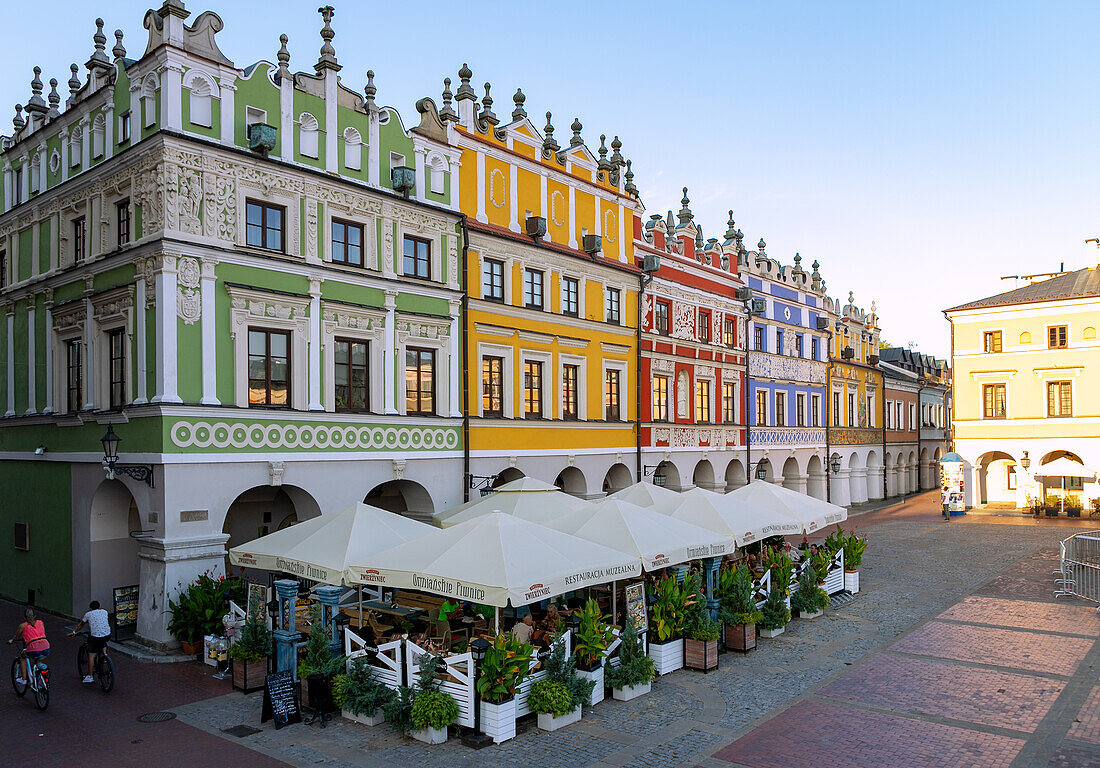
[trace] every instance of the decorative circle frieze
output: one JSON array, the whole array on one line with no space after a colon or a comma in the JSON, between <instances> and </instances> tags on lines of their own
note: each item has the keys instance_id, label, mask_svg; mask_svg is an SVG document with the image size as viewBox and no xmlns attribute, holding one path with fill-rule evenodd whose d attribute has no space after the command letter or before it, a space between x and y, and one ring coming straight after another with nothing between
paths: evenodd
<instances>
[{"instance_id":1,"label":"decorative circle frieze","mask_svg":"<svg viewBox=\"0 0 1100 768\"><path fill-rule=\"evenodd\" d=\"M401 449L424 450L449 450L457 448L459 440L457 431L451 428L427 427L359 427L339 425L272 424L234 422L178 421L170 428L170 437L173 444L179 448L277 450L384 450Z\"/></svg>"}]
</instances>

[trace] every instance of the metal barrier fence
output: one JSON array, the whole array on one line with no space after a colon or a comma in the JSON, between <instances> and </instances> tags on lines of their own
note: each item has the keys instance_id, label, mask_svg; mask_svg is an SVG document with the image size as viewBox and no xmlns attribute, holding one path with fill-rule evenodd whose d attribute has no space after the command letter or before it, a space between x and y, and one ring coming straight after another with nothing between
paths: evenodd
<instances>
[{"instance_id":1,"label":"metal barrier fence","mask_svg":"<svg viewBox=\"0 0 1100 768\"><path fill-rule=\"evenodd\" d=\"M1061 542L1060 566L1053 574L1056 587L1054 593L1056 597L1074 596L1100 604L1100 531L1091 531L1073 535ZM1100 606L1096 611L1100 614Z\"/></svg>"}]
</instances>

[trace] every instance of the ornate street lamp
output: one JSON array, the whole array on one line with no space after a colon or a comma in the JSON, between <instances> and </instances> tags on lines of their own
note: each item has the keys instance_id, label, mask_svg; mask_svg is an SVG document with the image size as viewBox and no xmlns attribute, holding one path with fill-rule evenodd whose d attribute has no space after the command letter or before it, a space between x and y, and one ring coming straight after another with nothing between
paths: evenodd
<instances>
[{"instance_id":1,"label":"ornate street lamp","mask_svg":"<svg viewBox=\"0 0 1100 768\"><path fill-rule=\"evenodd\" d=\"M494 739L480 730L480 699L475 676L474 697L474 720L473 731L462 738L463 744L471 748L479 750L492 744ZM490 644L485 638L479 636L470 642L469 647L475 665L476 675L481 675L481 665Z\"/></svg>"},{"instance_id":2,"label":"ornate street lamp","mask_svg":"<svg viewBox=\"0 0 1100 768\"><path fill-rule=\"evenodd\" d=\"M114 432L112 423L108 423L108 430L100 440L103 447L104 453L102 463L108 480L114 480L118 473L124 474L140 482L144 482L153 488L153 465L147 465L118 464L118 447L122 439Z\"/></svg>"},{"instance_id":3,"label":"ornate street lamp","mask_svg":"<svg viewBox=\"0 0 1100 768\"><path fill-rule=\"evenodd\" d=\"M841 456L835 452L829 457L829 468L832 474L837 475L841 469Z\"/></svg>"},{"instance_id":4,"label":"ornate street lamp","mask_svg":"<svg viewBox=\"0 0 1100 768\"><path fill-rule=\"evenodd\" d=\"M1023 455L1020 461L1020 466L1026 471L1030 468L1031 462L1028 451L1024 449Z\"/></svg>"}]
</instances>

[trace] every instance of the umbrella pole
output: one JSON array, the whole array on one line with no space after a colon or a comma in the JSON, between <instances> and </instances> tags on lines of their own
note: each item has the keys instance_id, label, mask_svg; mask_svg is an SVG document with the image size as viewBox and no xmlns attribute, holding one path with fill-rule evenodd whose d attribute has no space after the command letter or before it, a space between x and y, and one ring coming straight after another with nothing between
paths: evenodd
<instances>
[{"instance_id":1,"label":"umbrella pole","mask_svg":"<svg viewBox=\"0 0 1100 768\"><path fill-rule=\"evenodd\" d=\"M1061 508L1060 514L1064 516L1064 507L1066 488L1065 477L1063 474L1062 481L1062 493L1060 502Z\"/></svg>"},{"instance_id":2,"label":"umbrella pole","mask_svg":"<svg viewBox=\"0 0 1100 768\"><path fill-rule=\"evenodd\" d=\"M361 627L364 623L363 614L363 608L362 593L363 589L362 584L360 584L357 591L358 595L358 616Z\"/></svg>"},{"instance_id":3,"label":"umbrella pole","mask_svg":"<svg viewBox=\"0 0 1100 768\"><path fill-rule=\"evenodd\" d=\"M616 623L617 613L617 581L612 581L612 594L611 607L612 611L611 620L612 625Z\"/></svg>"},{"instance_id":4,"label":"umbrella pole","mask_svg":"<svg viewBox=\"0 0 1100 768\"><path fill-rule=\"evenodd\" d=\"M495 634L500 635L500 627L499 623L500 611L499 607L494 607L494 620Z\"/></svg>"}]
</instances>

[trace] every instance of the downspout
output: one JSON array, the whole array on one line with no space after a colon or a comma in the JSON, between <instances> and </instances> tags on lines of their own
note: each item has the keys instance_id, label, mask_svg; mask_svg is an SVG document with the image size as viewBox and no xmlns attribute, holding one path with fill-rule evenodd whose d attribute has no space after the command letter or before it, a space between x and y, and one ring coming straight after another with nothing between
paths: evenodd
<instances>
[{"instance_id":1,"label":"downspout","mask_svg":"<svg viewBox=\"0 0 1100 768\"><path fill-rule=\"evenodd\" d=\"M745 333L743 337L745 346L745 379L743 389L745 436L746 466L746 485L751 484L753 477L751 458L751 430L749 425L750 411L750 405L749 394L751 379L749 364L749 358L751 351L749 340L750 336L749 321L751 317L751 301L745 304L748 311L745 320Z\"/></svg>"},{"instance_id":2,"label":"downspout","mask_svg":"<svg viewBox=\"0 0 1100 768\"><path fill-rule=\"evenodd\" d=\"M469 323L469 311L467 285L467 265L469 242L469 233L466 214L462 214L461 223L463 238L461 274L462 310L461 343L463 407L463 501L468 502L470 498L471 460L469 418L470 411L469 394L469 354L468 345Z\"/></svg>"},{"instance_id":3,"label":"downspout","mask_svg":"<svg viewBox=\"0 0 1100 768\"><path fill-rule=\"evenodd\" d=\"M643 464L641 434L642 371L642 353L641 348L642 338L641 334L644 292L648 284L653 277L644 273L639 276L639 290L637 299L636 332L636 415L635 423L636 441L636 476L637 482L643 482Z\"/></svg>"},{"instance_id":4,"label":"downspout","mask_svg":"<svg viewBox=\"0 0 1100 768\"><path fill-rule=\"evenodd\" d=\"M922 404L921 397L923 389L924 381L922 377L918 377L918 398L917 402L918 424L917 436L918 438L917 450L918 462L918 477L917 492L919 493L923 491L922 472L919 465L921 452L921 434L923 427L923 419L921 415Z\"/></svg>"},{"instance_id":5,"label":"downspout","mask_svg":"<svg viewBox=\"0 0 1100 768\"><path fill-rule=\"evenodd\" d=\"M833 362L830 358L827 363L826 372L826 386L824 394L823 402L826 412L825 429L826 433L825 450L826 494L826 501L831 503L831 458L830 441L829 437L831 429L830 409L831 387L831 375L833 366ZM829 330L830 338L832 332Z\"/></svg>"},{"instance_id":6,"label":"downspout","mask_svg":"<svg viewBox=\"0 0 1100 768\"><path fill-rule=\"evenodd\" d=\"M953 320L944 313L950 325L950 376L948 384L948 394L953 405L955 364L954 357L954 333ZM953 418L948 418L947 398L945 398L944 409L944 434L947 452L954 452L954 440L953 436L954 432ZM953 416L953 407L952 406L951 412Z\"/></svg>"},{"instance_id":7,"label":"downspout","mask_svg":"<svg viewBox=\"0 0 1100 768\"><path fill-rule=\"evenodd\" d=\"M886 463L887 440L886 421L885 373L882 373L883 381L883 394L882 398L883 404L882 435L883 459L883 479L882 483L883 493L883 501L887 500L887 495L888 487L885 462Z\"/></svg>"}]
</instances>

